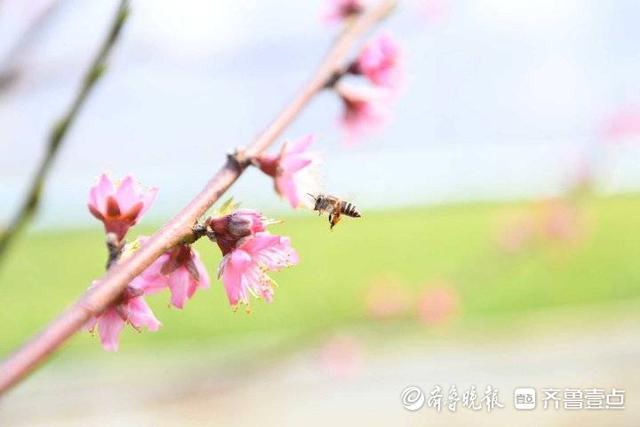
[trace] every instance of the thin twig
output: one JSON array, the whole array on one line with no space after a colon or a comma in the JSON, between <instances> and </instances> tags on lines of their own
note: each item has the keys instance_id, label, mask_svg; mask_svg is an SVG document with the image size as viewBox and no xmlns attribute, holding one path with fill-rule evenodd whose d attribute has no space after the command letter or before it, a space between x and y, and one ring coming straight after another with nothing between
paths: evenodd
<instances>
[{"instance_id":1,"label":"thin twig","mask_svg":"<svg viewBox=\"0 0 640 427\"><path fill-rule=\"evenodd\" d=\"M0 236L0 261L2 261L11 242L35 214L39 206L44 185L55 158L69 129L77 118L82 108L97 82L104 73L107 59L120 34L129 12L129 0L121 0L117 11L106 38L84 77L80 89L66 114L55 123L48 137L47 150L32 180L25 198L10 224Z\"/></svg>"},{"instance_id":2,"label":"thin twig","mask_svg":"<svg viewBox=\"0 0 640 427\"><path fill-rule=\"evenodd\" d=\"M131 281L156 259L168 250L191 235L194 224L221 196L238 178L246 167L246 163L237 161L231 156L226 163L211 179L204 188L192 201L150 238L141 248L125 261L114 265L101 279L98 284L87 291L70 307L54 320L42 331L5 360L0 367L0 394L9 389L45 360L83 326L89 318L98 314L116 299ZM322 90L326 82L343 64L354 44L379 21L392 11L396 4L396 0L381 0L378 4L354 20L338 38L312 78L274 120L243 153L246 159L259 154L270 146L293 121L315 94Z\"/></svg>"},{"instance_id":3,"label":"thin twig","mask_svg":"<svg viewBox=\"0 0 640 427\"><path fill-rule=\"evenodd\" d=\"M40 37L55 14L60 5L60 0L55 0L48 4L45 8L35 19L35 21L25 30L17 41L10 49L8 53L4 55L2 63L0 66L0 95L9 88L20 78L21 65L17 63L25 51L32 45L34 41ZM2 7L2 1L0 0L0 10Z\"/></svg>"}]
</instances>

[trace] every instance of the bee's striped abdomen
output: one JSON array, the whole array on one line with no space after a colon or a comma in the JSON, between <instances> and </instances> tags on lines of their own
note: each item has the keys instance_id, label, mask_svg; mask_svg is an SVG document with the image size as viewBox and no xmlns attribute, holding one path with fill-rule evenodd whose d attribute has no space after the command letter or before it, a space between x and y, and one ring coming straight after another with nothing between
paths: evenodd
<instances>
[{"instance_id":1,"label":"bee's striped abdomen","mask_svg":"<svg viewBox=\"0 0 640 427\"><path fill-rule=\"evenodd\" d=\"M361 217L361 213L359 211L356 206L349 202L343 201L341 201L340 210L341 213L350 217Z\"/></svg>"}]
</instances>

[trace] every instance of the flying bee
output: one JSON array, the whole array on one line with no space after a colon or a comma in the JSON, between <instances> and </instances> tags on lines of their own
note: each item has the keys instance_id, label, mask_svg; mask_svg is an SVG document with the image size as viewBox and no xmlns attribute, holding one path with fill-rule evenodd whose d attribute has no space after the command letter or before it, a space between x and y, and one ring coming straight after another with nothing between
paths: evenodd
<instances>
[{"instance_id":1,"label":"flying bee","mask_svg":"<svg viewBox=\"0 0 640 427\"><path fill-rule=\"evenodd\" d=\"M342 214L351 217L357 218L361 217L361 214L355 205L339 198L335 196L320 194L316 196L309 194L315 201L315 204L313 210L318 211L320 216L323 213L329 213L330 230L340 221Z\"/></svg>"}]
</instances>

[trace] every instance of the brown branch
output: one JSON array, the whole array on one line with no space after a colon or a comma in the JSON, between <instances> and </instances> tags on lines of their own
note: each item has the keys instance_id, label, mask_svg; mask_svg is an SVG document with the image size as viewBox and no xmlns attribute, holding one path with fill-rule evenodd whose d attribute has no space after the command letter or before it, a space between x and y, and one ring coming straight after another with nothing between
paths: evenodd
<instances>
[{"instance_id":1,"label":"brown branch","mask_svg":"<svg viewBox=\"0 0 640 427\"><path fill-rule=\"evenodd\" d=\"M34 337L6 359L0 366L0 394L4 392L17 383L81 328L89 318L99 313L115 300L130 282L158 257L177 244L192 235L192 228L196 222L240 176L246 167L245 162L239 162L230 156L226 163L211 179L200 193L184 208L158 231L133 255L125 261L115 265L103 276L98 285L85 292L80 298L59 317L51 322L42 332ZM379 21L393 10L396 0L381 0L378 4L354 20L338 38L312 78L275 119L242 154L247 158L257 155L270 146L293 121L315 94L322 90L326 82L343 63L356 42Z\"/></svg>"},{"instance_id":2,"label":"brown branch","mask_svg":"<svg viewBox=\"0 0 640 427\"><path fill-rule=\"evenodd\" d=\"M10 244L35 214L39 206L44 185L55 158L69 129L74 122L97 82L104 73L107 59L120 34L129 12L129 0L121 0L121 1L108 33L98 53L94 59L85 75L81 86L69 109L63 117L56 122L49 134L46 153L33 177L26 196L7 229L0 236L0 261L2 261Z\"/></svg>"}]
</instances>

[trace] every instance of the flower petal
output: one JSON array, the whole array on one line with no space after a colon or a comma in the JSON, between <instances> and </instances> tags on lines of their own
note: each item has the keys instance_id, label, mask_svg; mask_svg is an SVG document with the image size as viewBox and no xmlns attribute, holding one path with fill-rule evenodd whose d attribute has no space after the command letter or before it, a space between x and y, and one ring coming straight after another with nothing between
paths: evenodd
<instances>
[{"instance_id":1,"label":"flower petal","mask_svg":"<svg viewBox=\"0 0 640 427\"><path fill-rule=\"evenodd\" d=\"M291 175L284 175L275 179L274 183L276 191L279 195L288 200L292 208L297 208L300 203L298 192L295 181Z\"/></svg>"},{"instance_id":2,"label":"flower petal","mask_svg":"<svg viewBox=\"0 0 640 427\"><path fill-rule=\"evenodd\" d=\"M210 287L210 280L209 275L198 253L193 248L193 261L195 265L199 275L199 288L206 289Z\"/></svg>"},{"instance_id":3,"label":"flower petal","mask_svg":"<svg viewBox=\"0 0 640 427\"><path fill-rule=\"evenodd\" d=\"M244 275L251 265L252 261L248 253L241 249L236 249L226 256L229 256L224 264L222 271L222 276L225 289L230 303L233 307L240 302L244 303L248 303L247 287Z\"/></svg>"},{"instance_id":4,"label":"flower petal","mask_svg":"<svg viewBox=\"0 0 640 427\"><path fill-rule=\"evenodd\" d=\"M117 200L120 207L121 211L126 212L130 210L134 205L140 201L139 194L139 190L136 183L134 179L131 175L127 175L122 181L119 186L116 192L115 196Z\"/></svg>"},{"instance_id":5,"label":"flower petal","mask_svg":"<svg viewBox=\"0 0 640 427\"><path fill-rule=\"evenodd\" d=\"M287 154L291 155L292 154L300 154L306 152L309 148L315 141L315 136L312 134L308 134L303 137L294 144L292 144L288 150Z\"/></svg>"},{"instance_id":6,"label":"flower petal","mask_svg":"<svg viewBox=\"0 0 640 427\"><path fill-rule=\"evenodd\" d=\"M190 295L193 295L192 286L195 291L196 283L185 268L178 268L169 276L168 281L171 292L171 304L180 309L183 308Z\"/></svg>"},{"instance_id":7,"label":"flower petal","mask_svg":"<svg viewBox=\"0 0 640 427\"><path fill-rule=\"evenodd\" d=\"M128 320L134 327L139 328L144 326L151 331L157 331L161 324L155 316L146 302L143 297L137 297L129 300L126 304Z\"/></svg>"},{"instance_id":8,"label":"flower petal","mask_svg":"<svg viewBox=\"0 0 640 427\"><path fill-rule=\"evenodd\" d=\"M99 179L97 184L90 189L89 200L89 204L99 211L104 212L106 208L106 198L114 192L113 184L109 177L105 174L102 174Z\"/></svg>"},{"instance_id":9,"label":"flower petal","mask_svg":"<svg viewBox=\"0 0 640 427\"><path fill-rule=\"evenodd\" d=\"M109 308L103 313L99 317L97 321L98 326L98 330L103 348L108 351L117 351L119 344L119 336L125 324L124 320L118 314L114 308Z\"/></svg>"}]
</instances>

